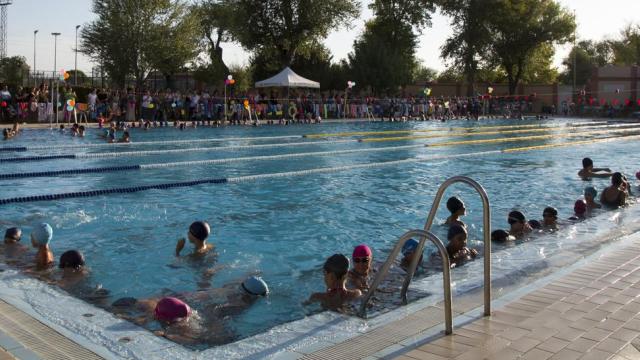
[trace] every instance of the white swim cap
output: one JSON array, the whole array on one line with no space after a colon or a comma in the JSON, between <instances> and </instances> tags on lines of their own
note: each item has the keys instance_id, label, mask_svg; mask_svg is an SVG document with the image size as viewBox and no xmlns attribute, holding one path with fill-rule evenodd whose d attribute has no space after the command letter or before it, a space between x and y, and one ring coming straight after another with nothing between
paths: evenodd
<instances>
[{"instance_id":1,"label":"white swim cap","mask_svg":"<svg viewBox=\"0 0 640 360\"><path fill-rule=\"evenodd\" d=\"M266 282L259 277L251 276L244 280L241 286L244 291L251 295L258 296L264 296L268 295L269 291L268 287Z\"/></svg>"}]
</instances>

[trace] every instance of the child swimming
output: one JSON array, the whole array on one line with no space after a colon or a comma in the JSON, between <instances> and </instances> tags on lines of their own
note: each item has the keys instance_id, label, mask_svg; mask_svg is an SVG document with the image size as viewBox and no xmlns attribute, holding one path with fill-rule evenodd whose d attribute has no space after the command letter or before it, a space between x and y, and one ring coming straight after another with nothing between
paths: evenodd
<instances>
[{"instance_id":1,"label":"child swimming","mask_svg":"<svg viewBox=\"0 0 640 360\"><path fill-rule=\"evenodd\" d=\"M587 157L582 160L583 167L578 173L579 177L580 177L584 180L589 180L592 178L606 178L612 176L611 170L608 168L594 168L593 160Z\"/></svg>"},{"instance_id":2,"label":"child swimming","mask_svg":"<svg viewBox=\"0 0 640 360\"><path fill-rule=\"evenodd\" d=\"M605 188L601 194L600 201L605 206L612 208L617 208L621 206L625 206L628 195L628 191L629 187L624 176L619 172L615 172L611 177L611 186Z\"/></svg>"},{"instance_id":3,"label":"child swimming","mask_svg":"<svg viewBox=\"0 0 640 360\"><path fill-rule=\"evenodd\" d=\"M550 230L558 230L558 226L557 222L558 216L558 210L553 207L546 207L543 211L542 217L543 215L542 224L543 228Z\"/></svg>"},{"instance_id":4,"label":"child swimming","mask_svg":"<svg viewBox=\"0 0 640 360\"><path fill-rule=\"evenodd\" d=\"M532 230L531 226L527 223L525 215L519 211L511 211L508 215L508 222L511 227L509 233L517 238L521 237L531 232Z\"/></svg>"},{"instance_id":5,"label":"child swimming","mask_svg":"<svg viewBox=\"0 0 640 360\"><path fill-rule=\"evenodd\" d=\"M324 276L324 280L327 290L321 293L313 293L305 303L308 304L316 302L320 302L323 307L327 309L337 311L341 309L344 304L360 297L363 293L358 289L347 289L346 284L349 267L349 259L345 256L341 254L334 254L325 261L323 268Z\"/></svg>"},{"instance_id":6,"label":"child swimming","mask_svg":"<svg viewBox=\"0 0 640 360\"><path fill-rule=\"evenodd\" d=\"M494 230L491 234L491 240L493 241L502 243L515 241L515 237L509 234L509 232L505 230L500 229L498 230Z\"/></svg>"},{"instance_id":7,"label":"child swimming","mask_svg":"<svg viewBox=\"0 0 640 360\"><path fill-rule=\"evenodd\" d=\"M466 226L459 218L465 215L466 211L465 204L457 197L450 197L446 204L447 209L450 211L451 215L446 219L445 225L453 225L458 224L456 225Z\"/></svg>"},{"instance_id":8,"label":"child swimming","mask_svg":"<svg viewBox=\"0 0 640 360\"><path fill-rule=\"evenodd\" d=\"M362 291L368 291L369 287L369 275L371 271L371 266L373 259L371 250L366 244L362 244L355 247L352 255L352 259L354 264L352 270L349 270L348 277L350 285Z\"/></svg>"},{"instance_id":9,"label":"child swimming","mask_svg":"<svg viewBox=\"0 0 640 360\"><path fill-rule=\"evenodd\" d=\"M31 243L34 248L38 249L36 254L35 261L37 269L44 269L53 265L54 261L53 254L49 247L49 243L52 239L53 231L50 225L46 223L40 223L34 227L31 233Z\"/></svg>"},{"instance_id":10,"label":"child swimming","mask_svg":"<svg viewBox=\"0 0 640 360\"><path fill-rule=\"evenodd\" d=\"M22 233L21 229L17 227L13 227L8 229L7 229L4 236L4 244L7 244L6 245L19 243L21 239Z\"/></svg>"},{"instance_id":11,"label":"child swimming","mask_svg":"<svg viewBox=\"0 0 640 360\"><path fill-rule=\"evenodd\" d=\"M465 262L474 259L478 254L477 250L467 248L467 242L468 234L465 227L458 225L452 225L449 229L447 237L449 242L446 247L450 260L451 267L462 265Z\"/></svg>"},{"instance_id":12,"label":"child swimming","mask_svg":"<svg viewBox=\"0 0 640 360\"><path fill-rule=\"evenodd\" d=\"M417 240L413 239L409 239L403 246L401 251L403 256L400 263L400 267L407 272L413 259L416 254L416 251L419 244ZM420 257L416 271L422 267L423 259L423 255L420 253Z\"/></svg>"},{"instance_id":13,"label":"child swimming","mask_svg":"<svg viewBox=\"0 0 640 360\"><path fill-rule=\"evenodd\" d=\"M191 243L195 246L194 250L193 255L203 255L209 252L214 247L213 244L207 244L207 240L210 234L210 227L208 223L204 221L196 221L190 225L187 237ZM176 256L180 256L180 253L184 247L186 242L185 237L177 241L175 252Z\"/></svg>"},{"instance_id":14,"label":"child swimming","mask_svg":"<svg viewBox=\"0 0 640 360\"><path fill-rule=\"evenodd\" d=\"M586 202L587 208L588 211L595 209L601 208L602 206L594 200L598 194L596 189L595 188L590 186L590 187L585 188L584 193L584 197Z\"/></svg>"}]
</instances>

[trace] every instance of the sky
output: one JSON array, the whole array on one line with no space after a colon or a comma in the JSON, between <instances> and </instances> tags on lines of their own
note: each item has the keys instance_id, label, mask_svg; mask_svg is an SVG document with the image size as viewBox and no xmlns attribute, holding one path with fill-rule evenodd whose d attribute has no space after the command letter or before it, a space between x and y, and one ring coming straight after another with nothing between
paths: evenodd
<instances>
[{"instance_id":1,"label":"sky","mask_svg":"<svg viewBox=\"0 0 640 360\"><path fill-rule=\"evenodd\" d=\"M57 43L57 70L63 69L72 70L74 65L75 26L89 23L96 17L91 11L91 0L13 0L13 4L8 7L7 42L7 52L9 56L19 55L25 57L30 67L33 68L34 52L34 30L39 30L36 36L36 70L54 71L54 39L51 32L60 32ZM600 40L606 38L615 38L624 25L637 21L637 14L640 14L640 0L557 0L565 7L576 12L578 25L577 34L579 39L587 39ZM425 29L419 39L418 57L424 65L440 71L446 69L446 64L439 56L441 47L447 37L451 35L450 19L436 12L432 20L432 27ZM328 36L325 43L332 53L336 61L347 57L352 48L353 42L362 31L365 21L373 16L366 5L371 1L363 0L361 17L352 23L349 29L337 29ZM228 65L238 64L243 65L248 63L249 54L238 45L233 43L224 45L223 58ZM82 54L78 54L78 69L90 74L95 64ZM570 50L570 44L557 48L554 60L555 66L561 68L562 60Z\"/></svg>"}]
</instances>

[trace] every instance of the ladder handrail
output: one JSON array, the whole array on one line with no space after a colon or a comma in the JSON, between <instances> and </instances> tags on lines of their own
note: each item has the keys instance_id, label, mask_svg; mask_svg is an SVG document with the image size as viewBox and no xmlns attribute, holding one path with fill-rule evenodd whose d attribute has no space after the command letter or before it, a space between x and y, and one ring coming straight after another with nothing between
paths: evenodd
<instances>
[{"instance_id":1,"label":"ladder handrail","mask_svg":"<svg viewBox=\"0 0 640 360\"><path fill-rule=\"evenodd\" d=\"M491 219L490 206L488 196L484 188L477 182L469 177L461 176L455 176L445 181L438 190L424 227L424 231L430 231L432 225L437 211L445 191L449 186L455 183L464 183L469 185L475 189L481 197L483 205L484 260L484 316L490 316L491 312ZM412 279L418 264L419 257L415 257L409 267L401 292L401 297L404 304L408 303L406 295L410 281ZM421 238L416 251L422 253L424 246L425 238Z\"/></svg>"},{"instance_id":2,"label":"ladder handrail","mask_svg":"<svg viewBox=\"0 0 640 360\"><path fill-rule=\"evenodd\" d=\"M411 230L402 235L388 257L383 266L379 269L378 273L361 303L358 315L366 319L367 306L371 298L380 284L405 243L411 238L418 237L422 239L421 244L427 239L434 243L438 249L442 258L443 268L443 280L445 307L445 318L446 334L452 334L452 299L451 290L450 267L450 260L446 249L442 241L434 234L427 230ZM417 256L413 259L419 259L421 256ZM416 254L420 254L418 251Z\"/></svg>"}]
</instances>

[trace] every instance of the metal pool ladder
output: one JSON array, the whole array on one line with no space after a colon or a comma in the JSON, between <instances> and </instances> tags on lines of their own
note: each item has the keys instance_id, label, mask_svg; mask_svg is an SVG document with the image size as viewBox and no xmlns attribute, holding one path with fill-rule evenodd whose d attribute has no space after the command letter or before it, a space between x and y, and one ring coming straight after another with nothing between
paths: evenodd
<instances>
[{"instance_id":1,"label":"metal pool ladder","mask_svg":"<svg viewBox=\"0 0 640 360\"><path fill-rule=\"evenodd\" d=\"M365 318L368 304L375 291L385 277L405 242L414 237L420 238L416 253L421 254L424 248L425 241L428 239L436 245L443 260L443 278L445 309L445 331L447 335L452 333L452 303L449 256L442 241L430 231L437 211L445 191L449 186L455 183L464 183L469 185L479 193L483 204L484 266L484 316L490 316L491 312L491 219L489 199L487 193L479 183L469 177L461 176L455 176L445 181L438 190L423 230L411 230L401 236L374 280L369 290L362 301L358 315ZM401 290L401 296L403 304L407 305L407 291L419 262L420 256L415 256L410 265Z\"/></svg>"}]
</instances>

